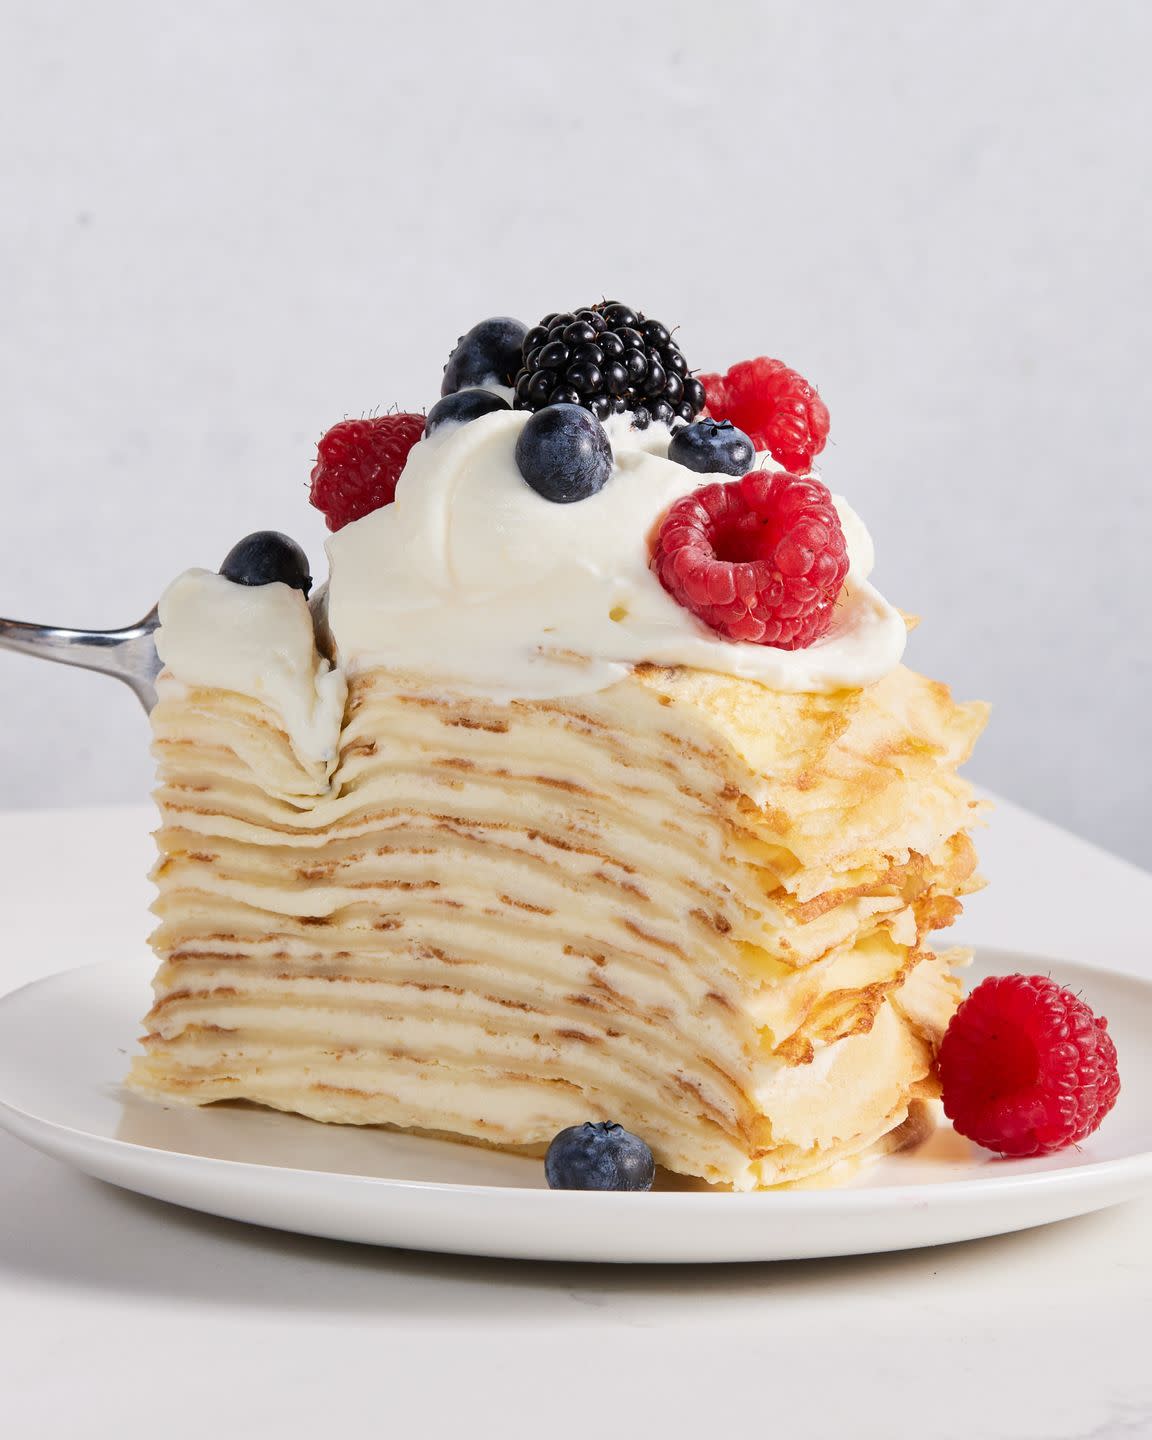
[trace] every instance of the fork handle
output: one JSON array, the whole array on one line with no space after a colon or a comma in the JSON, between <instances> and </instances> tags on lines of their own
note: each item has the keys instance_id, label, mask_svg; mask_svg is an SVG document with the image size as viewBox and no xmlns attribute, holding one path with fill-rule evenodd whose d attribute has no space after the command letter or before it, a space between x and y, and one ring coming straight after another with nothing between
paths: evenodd
<instances>
[{"instance_id":1,"label":"fork handle","mask_svg":"<svg viewBox=\"0 0 1152 1440\"><path fill-rule=\"evenodd\" d=\"M37 624L0 617L0 648L63 664L73 665L113 676L130 686L148 712L156 703L155 680L161 668L153 640L159 617L155 608L137 624L117 630L91 631Z\"/></svg>"}]
</instances>

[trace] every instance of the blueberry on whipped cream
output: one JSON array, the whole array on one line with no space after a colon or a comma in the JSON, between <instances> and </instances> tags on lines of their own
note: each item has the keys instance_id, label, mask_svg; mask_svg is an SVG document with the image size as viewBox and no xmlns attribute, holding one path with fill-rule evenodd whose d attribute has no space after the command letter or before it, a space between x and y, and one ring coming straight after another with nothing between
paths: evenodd
<instances>
[{"instance_id":1,"label":"blueberry on whipped cream","mask_svg":"<svg viewBox=\"0 0 1152 1440\"><path fill-rule=\"evenodd\" d=\"M612 473L613 461L612 449L604 428L596 417L573 402L548 406L534 414L521 429L515 448L516 464L527 483L546 500L566 504L588 499L602 489Z\"/></svg>"},{"instance_id":2,"label":"blueberry on whipped cream","mask_svg":"<svg viewBox=\"0 0 1152 1440\"><path fill-rule=\"evenodd\" d=\"M511 317L501 316L481 321L460 337L446 364L441 389L441 396L447 396L460 390L491 385L511 387L522 363L524 341L528 327Z\"/></svg>"},{"instance_id":3,"label":"blueberry on whipped cream","mask_svg":"<svg viewBox=\"0 0 1152 1440\"><path fill-rule=\"evenodd\" d=\"M425 425L425 436L431 436L441 425L468 423L486 414L510 408L508 402L498 395L485 389L468 389L455 392L444 397L434 405L428 413Z\"/></svg>"},{"instance_id":4,"label":"blueberry on whipped cream","mask_svg":"<svg viewBox=\"0 0 1152 1440\"><path fill-rule=\"evenodd\" d=\"M750 470L755 460L755 449L749 437L726 420L720 421L706 419L677 429L673 434L668 448L668 458L697 473L742 476Z\"/></svg>"},{"instance_id":5,"label":"blueberry on whipped cream","mask_svg":"<svg viewBox=\"0 0 1152 1440\"><path fill-rule=\"evenodd\" d=\"M277 582L283 583L308 595L312 585L309 562L303 549L288 536L276 531L260 531L250 534L233 546L221 566L219 574L237 584L248 586L262 586Z\"/></svg>"}]
</instances>

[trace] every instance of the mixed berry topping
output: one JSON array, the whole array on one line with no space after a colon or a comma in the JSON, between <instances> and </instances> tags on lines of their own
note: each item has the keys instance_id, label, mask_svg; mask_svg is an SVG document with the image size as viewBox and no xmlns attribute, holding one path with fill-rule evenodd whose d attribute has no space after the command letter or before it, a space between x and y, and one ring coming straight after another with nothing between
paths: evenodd
<instances>
[{"instance_id":1,"label":"mixed berry topping","mask_svg":"<svg viewBox=\"0 0 1152 1440\"><path fill-rule=\"evenodd\" d=\"M424 434L425 416L408 413L396 413L361 419L346 419L333 426L318 442L316 462L311 473L310 502L325 515L328 527L332 532L393 502L398 481L410 451Z\"/></svg>"},{"instance_id":2,"label":"mixed berry topping","mask_svg":"<svg viewBox=\"0 0 1152 1440\"><path fill-rule=\"evenodd\" d=\"M849 566L845 537L831 495L820 481L783 472L755 471L738 480L707 485L674 503L662 522L654 540L651 566L668 592L712 629L728 639L792 650L808 647L828 630Z\"/></svg>"},{"instance_id":3,"label":"mixed berry topping","mask_svg":"<svg viewBox=\"0 0 1152 1440\"><path fill-rule=\"evenodd\" d=\"M728 419L750 436L757 450L767 450L779 465L796 474L810 470L813 458L823 450L829 431L829 412L817 392L803 377L779 360L761 357L733 365L726 373L701 375L709 414L717 419Z\"/></svg>"},{"instance_id":4,"label":"mixed berry topping","mask_svg":"<svg viewBox=\"0 0 1152 1440\"><path fill-rule=\"evenodd\" d=\"M460 337L445 366L441 395L446 396L460 390L492 384L511 387L522 364L524 339L528 328L516 319L502 316L484 320Z\"/></svg>"},{"instance_id":5,"label":"mixed berry topping","mask_svg":"<svg viewBox=\"0 0 1152 1440\"><path fill-rule=\"evenodd\" d=\"M299 590L307 597L313 583L308 559L302 548L286 534L274 531L259 531L248 535L234 545L222 563L219 573L232 582L247 586L261 586L278 582Z\"/></svg>"},{"instance_id":6,"label":"mixed berry topping","mask_svg":"<svg viewBox=\"0 0 1152 1440\"><path fill-rule=\"evenodd\" d=\"M1013 975L987 979L961 1004L946 1032L937 1057L945 1111L958 1133L995 1152L1016 1157L1044 1155L1078 1143L1095 1130L1114 1105L1120 1089L1116 1051L1105 1022L1072 992L1046 977Z\"/></svg>"},{"instance_id":7,"label":"mixed berry topping","mask_svg":"<svg viewBox=\"0 0 1152 1440\"><path fill-rule=\"evenodd\" d=\"M755 448L747 435L734 427L731 421L706 419L690 425L679 427L673 432L668 452L669 459L699 473L741 476L750 471L755 459Z\"/></svg>"},{"instance_id":8,"label":"mixed berry topping","mask_svg":"<svg viewBox=\"0 0 1152 1440\"><path fill-rule=\"evenodd\" d=\"M646 1191L651 1189L655 1171L653 1154L646 1142L614 1122L589 1122L561 1130L550 1143L545 1160L545 1175L551 1189L616 1191Z\"/></svg>"},{"instance_id":9,"label":"mixed berry topping","mask_svg":"<svg viewBox=\"0 0 1152 1440\"><path fill-rule=\"evenodd\" d=\"M515 380L515 408L538 411L547 406L564 403L583 406L603 421L613 414L631 413L633 426L642 430L655 420L669 425L676 419L691 422L702 409L705 397L702 383L690 375L685 357L662 323L616 301L604 301L576 312L550 313L524 339L523 364Z\"/></svg>"},{"instance_id":10,"label":"mixed berry topping","mask_svg":"<svg viewBox=\"0 0 1152 1440\"><path fill-rule=\"evenodd\" d=\"M474 388L462 390L446 395L434 405L428 413L424 429L424 435L431 435L444 424L461 424L470 422L483 415L511 408L506 400L489 390Z\"/></svg>"},{"instance_id":11,"label":"mixed berry topping","mask_svg":"<svg viewBox=\"0 0 1152 1440\"><path fill-rule=\"evenodd\" d=\"M724 638L786 649L806 648L828 631L849 561L840 521L826 488L806 473L828 438L829 413L813 386L779 360L761 357L739 363L723 373L694 376L667 326L619 301L604 300L580 310L550 313L531 330L510 316L483 319L460 337L445 366L440 398L426 416L399 414L340 422L320 440L310 495L333 531L392 502L409 453L420 438L510 407L492 388L513 387L515 409L532 412L516 439L515 462L526 484L548 502L570 505L600 492L613 475L613 449L602 422L626 414L635 430L660 422L671 429L667 457L698 475L735 477L700 489L671 506L652 544L651 567L673 597ZM767 450L784 472L753 471L757 450Z\"/></svg>"},{"instance_id":12,"label":"mixed berry topping","mask_svg":"<svg viewBox=\"0 0 1152 1440\"><path fill-rule=\"evenodd\" d=\"M587 499L601 490L611 476L613 463L611 446L604 428L594 415L575 404L564 403L549 406L532 415L521 431L515 450L516 463L524 479L544 499L557 503L571 503Z\"/></svg>"}]
</instances>

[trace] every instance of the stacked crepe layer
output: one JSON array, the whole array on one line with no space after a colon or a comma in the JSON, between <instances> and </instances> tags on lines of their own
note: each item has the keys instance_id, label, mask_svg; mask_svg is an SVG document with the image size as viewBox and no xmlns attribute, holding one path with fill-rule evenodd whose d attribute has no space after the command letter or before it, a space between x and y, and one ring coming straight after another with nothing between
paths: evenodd
<instances>
[{"instance_id":1,"label":"stacked crepe layer","mask_svg":"<svg viewBox=\"0 0 1152 1440\"><path fill-rule=\"evenodd\" d=\"M973 796L956 774L984 723L984 707L956 705L944 688L901 668L871 687L828 695L789 695L709 673L642 668L608 690L568 701L439 699L419 679L373 669L354 679L335 767L302 764L274 714L239 694L166 685L154 718L161 816L155 1003L131 1081L139 1090L196 1103L242 1098L329 1121L413 1128L508 1147L542 1147L565 1125L609 1117L643 1135L666 1168L742 1189L801 1180L888 1143L934 1092L934 1048L958 1001L957 952L933 954L927 937L958 914L960 897L974 887Z\"/></svg>"}]
</instances>

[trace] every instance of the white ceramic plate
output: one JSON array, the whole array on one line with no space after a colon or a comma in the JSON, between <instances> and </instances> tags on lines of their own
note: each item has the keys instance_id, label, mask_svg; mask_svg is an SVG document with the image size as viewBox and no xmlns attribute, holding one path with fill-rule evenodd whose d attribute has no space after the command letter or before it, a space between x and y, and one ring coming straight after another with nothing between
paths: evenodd
<instances>
[{"instance_id":1,"label":"white ceramic plate","mask_svg":"<svg viewBox=\"0 0 1152 1440\"><path fill-rule=\"evenodd\" d=\"M43 1151L106 1181L167 1201L259 1225L366 1243L514 1258L627 1262L698 1262L793 1259L913 1248L1009 1232L1100 1209L1129 1198L1152 1181L1152 983L1059 962L986 950L972 975L1018 971L1051 973L1108 1016L1120 1055L1123 1091L1115 1111L1083 1148L1034 1161L1001 1161L970 1146L944 1124L920 1150L879 1160L848 1187L739 1195L688 1189L636 1194L550 1192L539 1161L373 1129L330 1126L253 1107L171 1108L143 1101L119 1088L147 1000L147 974L140 964L103 964L58 974L0 1000L0 1125Z\"/></svg>"}]
</instances>

